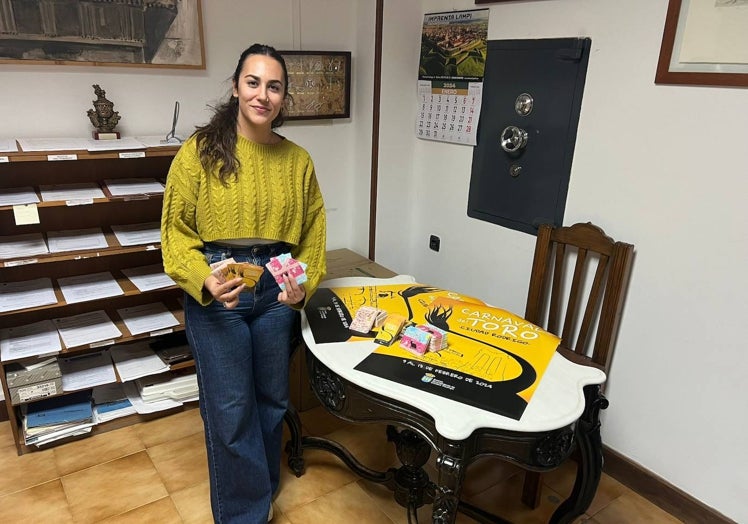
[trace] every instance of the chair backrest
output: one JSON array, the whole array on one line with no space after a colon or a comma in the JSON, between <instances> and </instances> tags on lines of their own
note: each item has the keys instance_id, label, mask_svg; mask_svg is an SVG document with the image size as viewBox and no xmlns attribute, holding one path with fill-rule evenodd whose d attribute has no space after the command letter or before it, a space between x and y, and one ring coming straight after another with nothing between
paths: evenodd
<instances>
[{"instance_id":1,"label":"chair backrest","mask_svg":"<svg viewBox=\"0 0 748 524\"><path fill-rule=\"evenodd\" d=\"M633 258L634 245L615 241L606 235L602 229L590 223L579 223L571 226L555 228L551 225L541 225L538 232L525 313L525 319L561 337L561 346L573 352L560 350L577 362L596 366L608 373ZM590 345L594 334L594 343Z\"/></svg>"}]
</instances>

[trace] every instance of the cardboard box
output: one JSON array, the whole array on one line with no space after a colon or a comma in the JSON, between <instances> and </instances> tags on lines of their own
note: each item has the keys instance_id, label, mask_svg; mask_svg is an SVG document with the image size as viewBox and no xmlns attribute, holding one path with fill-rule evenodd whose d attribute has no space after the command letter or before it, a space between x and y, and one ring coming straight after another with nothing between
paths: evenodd
<instances>
[{"instance_id":1,"label":"cardboard box","mask_svg":"<svg viewBox=\"0 0 748 524\"><path fill-rule=\"evenodd\" d=\"M11 397L11 404L16 405L57 395L62 393L62 385L61 372L56 358L54 361L34 369L27 369L16 363L9 364L6 368L6 381Z\"/></svg>"},{"instance_id":2,"label":"cardboard box","mask_svg":"<svg viewBox=\"0 0 748 524\"><path fill-rule=\"evenodd\" d=\"M348 249L338 249L327 252L327 273L325 280L329 279L347 277L364 277L387 278L398 274ZM296 349L291 362L289 380L289 399L298 411L305 411L320 405L312 389L308 378L306 356L306 348L302 346Z\"/></svg>"},{"instance_id":3,"label":"cardboard box","mask_svg":"<svg viewBox=\"0 0 748 524\"><path fill-rule=\"evenodd\" d=\"M396 273L374 262L367 258L347 249L340 249L327 252L327 274L325 279L329 279L347 277L366 277L385 278L396 276Z\"/></svg>"}]
</instances>

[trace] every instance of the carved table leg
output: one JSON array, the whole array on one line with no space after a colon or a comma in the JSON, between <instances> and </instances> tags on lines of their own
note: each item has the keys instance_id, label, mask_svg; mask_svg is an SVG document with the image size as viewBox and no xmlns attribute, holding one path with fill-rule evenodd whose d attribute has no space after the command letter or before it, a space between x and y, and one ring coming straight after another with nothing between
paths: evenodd
<instances>
[{"instance_id":1,"label":"carved table leg","mask_svg":"<svg viewBox=\"0 0 748 524\"><path fill-rule=\"evenodd\" d=\"M427 441L414 431L406 429L399 431L392 426L387 426L387 439L395 443L397 456L402 465L394 472L394 497L400 505L414 511L425 503L433 502L433 495L434 487L423 467L428 460L431 452L431 446Z\"/></svg>"},{"instance_id":2,"label":"carved table leg","mask_svg":"<svg viewBox=\"0 0 748 524\"><path fill-rule=\"evenodd\" d=\"M453 456L445 454L441 454L437 460L437 465L439 474L432 514L432 524L452 524L455 522L461 487L464 476L464 468L462 460Z\"/></svg>"},{"instance_id":3,"label":"carved table leg","mask_svg":"<svg viewBox=\"0 0 748 524\"><path fill-rule=\"evenodd\" d=\"M553 524L564 524L569 523L587 510L596 492L601 477L603 461L599 416L600 410L608 407L609 401L601 394L599 385L589 385L584 387L585 401L585 410L577 424L576 439L579 452L579 457L577 465L577 477L571 494L568 499L559 506L552 516L549 522Z\"/></svg>"},{"instance_id":4,"label":"carved table leg","mask_svg":"<svg viewBox=\"0 0 748 524\"><path fill-rule=\"evenodd\" d=\"M289 467L298 478L304 473L305 466L302 454L302 435L300 418L295 407L289 402L287 410L284 416L284 420L288 426L290 434L290 439L286 444L285 448L288 455L288 463Z\"/></svg>"}]
</instances>

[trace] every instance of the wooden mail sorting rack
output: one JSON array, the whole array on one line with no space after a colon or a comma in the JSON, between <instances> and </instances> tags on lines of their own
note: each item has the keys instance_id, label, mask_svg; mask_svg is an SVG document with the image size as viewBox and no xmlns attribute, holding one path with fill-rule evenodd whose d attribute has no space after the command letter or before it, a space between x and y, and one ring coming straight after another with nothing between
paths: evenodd
<instances>
[{"instance_id":1,"label":"wooden mail sorting rack","mask_svg":"<svg viewBox=\"0 0 748 524\"><path fill-rule=\"evenodd\" d=\"M183 331L184 317L181 302L182 291L174 285L142 292L123 273L126 269L161 264L160 244L156 242L136 245L121 245L111 227L160 222L163 195L158 192L114 197L107 189L106 181L142 178L164 182L177 147L169 146L120 151L90 152L86 150L44 151L0 153L0 195L11 193L19 188L30 188L40 196L42 187L70 185L96 185L102 188L105 196L84 201L44 200L34 204L39 220L20 220L19 205L0 205L0 241L19 235L40 235L48 241L50 232L100 228L106 240L106 247L29 255L4 253L0 262L0 284L7 286L45 277L52 281L56 303L0 311L0 330L16 329L43 321L70 317L103 310L123 335L101 343L62 348L57 356L64 357L94 353L114 345L126 347L135 343L159 339ZM34 358L7 358L0 362L0 380L5 399L4 405L14 440L19 455L39 448L25 444L22 410L33 396L33 382L28 383L23 398L18 393L24 382L47 376L43 373L14 375L20 365L44 359ZM109 271L123 291L120 295L67 304L57 279L95 274ZM178 321L177 325L159 331L132 334L116 311L160 302ZM173 411L149 415L133 415L92 426L90 434L95 434ZM76 391L62 391L54 369L49 369L56 395L71 395ZM172 369L193 368L192 361L172 365Z\"/></svg>"},{"instance_id":2,"label":"wooden mail sorting rack","mask_svg":"<svg viewBox=\"0 0 748 524\"><path fill-rule=\"evenodd\" d=\"M0 331L17 328L43 321L70 317L103 310L123 335L98 343L62 348L57 357L86 356L114 346L130 349L145 342L155 347L184 332L184 319L181 290L176 285L141 292L125 275L128 269L161 264L160 244L156 242L139 245L121 245L112 227L160 222L163 194L151 193L126 196L114 196L105 191L104 197L84 202L42 201L34 205L39 219L19 223L16 205L0 205L0 241L19 235L40 234L46 239L49 232L95 228L101 229L108 245L104 248L37 254L33 256L6 254L0 259L0 285L11 285L30 280L48 278L53 284L56 303L0 311ZM124 151L89 152L85 150L47 151L0 153L0 195L29 187L40 196L42 186L73 184L94 184L106 189L105 181L135 178L147 178L165 182L169 167L179 147L167 146ZM17 372L30 363L41 360L37 356L0 360L0 381L5 400L0 402L0 421L6 414L18 453L22 454L40 449L25 442L23 427L23 407L33 402L33 385L43 383L43 387L54 387L56 396L73 396L80 391L64 391L56 365L31 373ZM120 295L67 304L57 279L99 273L110 272L124 292ZM162 303L179 323L164 330L132 334L117 311L153 303ZM346 249L328 251L328 278L347 276L392 276L392 272ZM291 399L299 409L307 409L315 404L304 370L303 352L297 351L291 371ZM143 415L135 414L94 425L88 435L97 434L197 406L197 402L189 402L178 408ZM170 364L171 372L178 376L194 372L194 362L190 359ZM76 436L49 443L56 446Z\"/></svg>"}]
</instances>

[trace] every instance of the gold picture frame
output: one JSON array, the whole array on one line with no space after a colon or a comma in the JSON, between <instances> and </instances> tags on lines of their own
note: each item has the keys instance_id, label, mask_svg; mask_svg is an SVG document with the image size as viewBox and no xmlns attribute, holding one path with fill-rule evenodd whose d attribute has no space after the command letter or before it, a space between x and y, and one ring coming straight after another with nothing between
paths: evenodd
<instances>
[{"instance_id":1,"label":"gold picture frame","mask_svg":"<svg viewBox=\"0 0 748 524\"><path fill-rule=\"evenodd\" d=\"M26 0L22 3L14 2L14 7L0 17L0 63L21 64L121 66L189 69L206 69L203 38L201 2L197 0L166 0L158 2L137 1L117 2L94 0L60 2L53 0Z\"/></svg>"},{"instance_id":2,"label":"gold picture frame","mask_svg":"<svg viewBox=\"0 0 748 524\"><path fill-rule=\"evenodd\" d=\"M712 0L709 4L693 3L689 0L669 0L655 80L655 84L678 84L712 86L727 86L748 87L748 52L736 62L735 51L748 50L748 31L745 31L744 23L748 18L748 0ZM731 24L739 24L734 31L728 31ZM687 22L692 26L686 31ZM738 8L731 12L730 8Z\"/></svg>"},{"instance_id":3,"label":"gold picture frame","mask_svg":"<svg viewBox=\"0 0 748 524\"><path fill-rule=\"evenodd\" d=\"M334 119L350 118L351 52L315 51L279 51L285 60L289 78L288 92L292 96L286 107L286 120Z\"/></svg>"}]
</instances>

